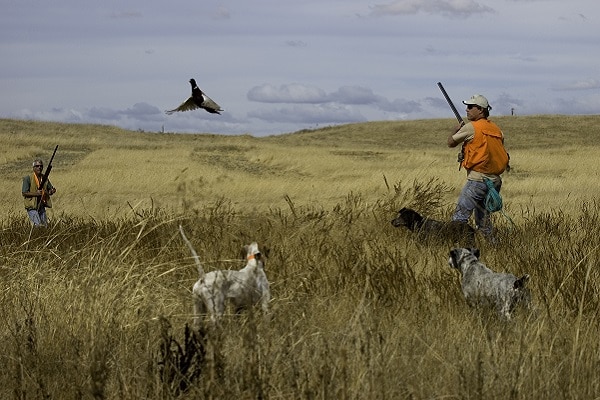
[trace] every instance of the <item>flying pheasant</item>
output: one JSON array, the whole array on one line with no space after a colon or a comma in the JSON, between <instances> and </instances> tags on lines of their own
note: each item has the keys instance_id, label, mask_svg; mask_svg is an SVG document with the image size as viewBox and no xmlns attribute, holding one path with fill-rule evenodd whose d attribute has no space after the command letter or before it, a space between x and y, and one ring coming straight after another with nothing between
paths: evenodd
<instances>
[{"instance_id":1,"label":"flying pheasant","mask_svg":"<svg viewBox=\"0 0 600 400\"><path fill-rule=\"evenodd\" d=\"M195 109L202 108L210 113L220 114L222 110L220 106L199 89L194 79L190 79L190 83L192 87L192 95L184 102L175 109L166 111L166 114L170 115L175 112L195 110Z\"/></svg>"}]
</instances>

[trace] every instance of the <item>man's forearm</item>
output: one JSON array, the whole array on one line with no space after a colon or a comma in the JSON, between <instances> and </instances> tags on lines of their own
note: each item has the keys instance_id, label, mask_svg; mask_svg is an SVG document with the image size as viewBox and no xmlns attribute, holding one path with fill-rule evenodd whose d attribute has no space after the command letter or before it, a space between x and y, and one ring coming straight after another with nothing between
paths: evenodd
<instances>
[{"instance_id":1,"label":"man's forearm","mask_svg":"<svg viewBox=\"0 0 600 400\"><path fill-rule=\"evenodd\" d=\"M452 148L457 146L459 144L453 138L453 134L451 134L448 136L447 143L448 147L450 147Z\"/></svg>"}]
</instances>

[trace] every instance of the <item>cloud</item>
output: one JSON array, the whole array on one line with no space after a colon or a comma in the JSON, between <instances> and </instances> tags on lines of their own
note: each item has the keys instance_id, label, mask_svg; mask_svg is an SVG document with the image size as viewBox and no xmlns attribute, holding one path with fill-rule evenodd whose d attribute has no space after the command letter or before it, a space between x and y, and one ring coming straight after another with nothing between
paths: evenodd
<instances>
[{"instance_id":1,"label":"cloud","mask_svg":"<svg viewBox=\"0 0 600 400\"><path fill-rule=\"evenodd\" d=\"M124 110L118 110L107 107L93 107L89 109L82 109L78 110L63 108L53 108L48 111L41 111L33 112L27 109L21 110L15 114L16 117L26 119L56 121L61 122L82 123L80 122L124 125L137 129L139 125L144 125L145 122L151 122L156 123L166 120L163 114L157 107L144 103L136 103L131 107Z\"/></svg>"},{"instance_id":2,"label":"cloud","mask_svg":"<svg viewBox=\"0 0 600 400\"><path fill-rule=\"evenodd\" d=\"M424 103L428 105L437 109L447 109L449 108L448 104L443 97L427 97L424 99Z\"/></svg>"},{"instance_id":3,"label":"cloud","mask_svg":"<svg viewBox=\"0 0 600 400\"><path fill-rule=\"evenodd\" d=\"M307 123L349 123L354 122L367 121L367 119L359 112L350 108L330 104L320 105L297 104L290 107L276 108L271 108L267 110L256 110L248 113L248 117L255 118L269 122L300 123L306 124Z\"/></svg>"},{"instance_id":4,"label":"cloud","mask_svg":"<svg viewBox=\"0 0 600 400\"><path fill-rule=\"evenodd\" d=\"M231 19L231 12L229 8L222 6L220 6L216 8L216 9L213 13L213 17L218 20L224 20Z\"/></svg>"},{"instance_id":5,"label":"cloud","mask_svg":"<svg viewBox=\"0 0 600 400\"><path fill-rule=\"evenodd\" d=\"M294 47L306 47L307 45L308 44L303 41L299 40L289 40L285 41L285 43L287 46Z\"/></svg>"},{"instance_id":6,"label":"cloud","mask_svg":"<svg viewBox=\"0 0 600 400\"><path fill-rule=\"evenodd\" d=\"M343 86L335 92L331 93L328 97L329 100L343 104L363 105L377 103L381 102L385 98L375 95L371 89L357 86Z\"/></svg>"},{"instance_id":7,"label":"cloud","mask_svg":"<svg viewBox=\"0 0 600 400\"><path fill-rule=\"evenodd\" d=\"M26 120L51 121L71 123L80 123L85 121L85 115L78 110L62 108L56 108L56 107L49 110L39 111L33 111L29 109L22 109L15 112L10 116L13 117Z\"/></svg>"},{"instance_id":8,"label":"cloud","mask_svg":"<svg viewBox=\"0 0 600 400\"><path fill-rule=\"evenodd\" d=\"M334 107L349 106L362 106L369 105L382 111L389 112L414 113L422 111L421 104L415 101L409 101L400 99L390 100L382 96L375 94L371 89L358 86L343 86L334 92L328 93L321 89L316 87L294 83L294 84L276 86L268 84L261 85L253 88L249 91L247 96L249 100L257 102L266 103L306 104L323 105L328 105L328 112L334 109L337 114L341 110ZM283 109L276 112L275 115L281 114ZM268 113L263 113L260 115L265 115Z\"/></svg>"},{"instance_id":9,"label":"cloud","mask_svg":"<svg viewBox=\"0 0 600 400\"><path fill-rule=\"evenodd\" d=\"M527 105L523 101L512 96L506 93L501 93L498 97L492 100L490 104L493 108L492 109L495 115L511 114L516 111L517 112Z\"/></svg>"},{"instance_id":10,"label":"cloud","mask_svg":"<svg viewBox=\"0 0 600 400\"><path fill-rule=\"evenodd\" d=\"M140 118L157 115L158 114L162 116L162 112L156 107L144 102L135 103L132 107L118 113L125 115L129 117Z\"/></svg>"},{"instance_id":11,"label":"cloud","mask_svg":"<svg viewBox=\"0 0 600 400\"><path fill-rule=\"evenodd\" d=\"M536 62L539 60L534 56L528 54L516 53L509 56L512 59L517 61L532 62Z\"/></svg>"},{"instance_id":12,"label":"cloud","mask_svg":"<svg viewBox=\"0 0 600 400\"><path fill-rule=\"evenodd\" d=\"M279 87L269 84L264 84L260 86L256 86L250 89L247 95L248 100L265 103L308 103L312 104L321 103L328 101L326 93L321 89L311 86L292 83L293 84L280 85Z\"/></svg>"},{"instance_id":13,"label":"cloud","mask_svg":"<svg viewBox=\"0 0 600 400\"><path fill-rule=\"evenodd\" d=\"M420 103L416 101L399 99L396 99L391 102L386 101L378 104L380 109L384 111L393 112L404 113L408 114L417 113L422 111L422 107Z\"/></svg>"},{"instance_id":14,"label":"cloud","mask_svg":"<svg viewBox=\"0 0 600 400\"><path fill-rule=\"evenodd\" d=\"M332 122L330 123L363 121L365 117L353 107L371 106L371 109L387 112L411 114L423 111L422 105L417 101L398 99L390 100L374 93L371 89L358 86L343 86L334 92L328 93L316 87L297 84L282 85L278 87L267 84L252 88L248 94L248 100L264 103L309 104L319 107L306 109L298 108L282 108L269 111L254 111L250 116L255 118L266 119L268 115L278 122L302 122L302 116L307 115L307 122L316 123ZM322 112L327 114L318 117Z\"/></svg>"},{"instance_id":15,"label":"cloud","mask_svg":"<svg viewBox=\"0 0 600 400\"><path fill-rule=\"evenodd\" d=\"M143 17L141 12L133 11L122 11L120 12L112 12L109 16L109 18L114 19L126 19L139 18Z\"/></svg>"},{"instance_id":16,"label":"cloud","mask_svg":"<svg viewBox=\"0 0 600 400\"><path fill-rule=\"evenodd\" d=\"M165 120L165 116L161 110L154 106L144 102L139 102L141 103L136 103L131 107L121 111L118 111L118 114L124 116L129 119L136 121L145 122L161 122Z\"/></svg>"},{"instance_id":17,"label":"cloud","mask_svg":"<svg viewBox=\"0 0 600 400\"><path fill-rule=\"evenodd\" d=\"M380 95L376 95L372 90L364 87L354 86L343 86L335 92L331 93L328 97L330 101L340 104L347 105L370 105L382 111L389 112L407 113L408 114L422 111L422 107L420 103L416 101L400 99L395 99L391 101L385 97Z\"/></svg>"},{"instance_id":18,"label":"cloud","mask_svg":"<svg viewBox=\"0 0 600 400\"><path fill-rule=\"evenodd\" d=\"M377 4L371 7L371 15L376 16L415 15L413 14L422 13L436 15L466 17L476 14L491 13L495 13L494 9L479 3L473 0L399 0L389 3Z\"/></svg>"},{"instance_id":19,"label":"cloud","mask_svg":"<svg viewBox=\"0 0 600 400\"><path fill-rule=\"evenodd\" d=\"M95 120L118 120L122 117L119 112L113 109L105 107L93 107L87 112L87 116Z\"/></svg>"},{"instance_id":20,"label":"cloud","mask_svg":"<svg viewBox=\"0 0 600 400\"><path fill-rule=\"evenodd\" d=\"M598 89L600 88L600 81L596 79L590 79L592 78L584 80L576 81L565 85L553 88L554 91L571 91Z\"/></svg>"}]
</instances>

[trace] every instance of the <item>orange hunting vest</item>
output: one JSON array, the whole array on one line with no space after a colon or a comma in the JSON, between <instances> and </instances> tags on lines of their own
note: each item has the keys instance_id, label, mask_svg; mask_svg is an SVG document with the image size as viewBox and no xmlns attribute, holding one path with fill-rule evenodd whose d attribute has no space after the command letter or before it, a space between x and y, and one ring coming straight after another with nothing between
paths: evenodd
<instances>
[{"instance_id":1,"label":"orange hunting vest","mask_svg":"<svg viewBox=\"0 0 600 400\"><path fill-rule=\"evenodd\" d=\"M509 160L508 155L503 145L503 137L501 129L494 123L484 118L476 121L472 121L475 131L474 137L464 145L464 159L462 165L468 170L472 170L486 174L499 175L505 171Z\"/></svg>"},{"instance_id":2,"label":"orange hunting vest","mask_svg":"<svg viewBox=\"0 0 600 400\"><path fill-rule=\"evenodd\" d=\"M43 206L48 208L52 207L51 199L47 192L48 188L48 181L46 181L43 189L43 193L41 198ZM27 210L32 209L37 209L39 205L38 198L34 197L29 198L24 198L24 205ZM40 181L34 172L33 174L30 175L30 192L35 192L39 186Z\"/></svg>"}]
</instances>

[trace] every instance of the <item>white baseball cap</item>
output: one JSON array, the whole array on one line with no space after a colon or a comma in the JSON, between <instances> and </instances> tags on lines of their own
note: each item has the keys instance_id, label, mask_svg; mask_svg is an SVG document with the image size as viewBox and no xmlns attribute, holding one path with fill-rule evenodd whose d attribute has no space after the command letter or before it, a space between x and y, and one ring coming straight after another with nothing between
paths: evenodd
<instances>
[{"instance_id":1,"label":"white baseball cap","mask_svg":"<svg viewBox=\"0 0 600 400\"><path fill-rule=\"evenodd\" d=\"M489 110L493 109L492 108L489 104L488 100L483 96L478 94L474 94L469 100L465 100L462 102L466 105L476 105L483 108L487 108Z\"/></svg>"}]
</instances>

